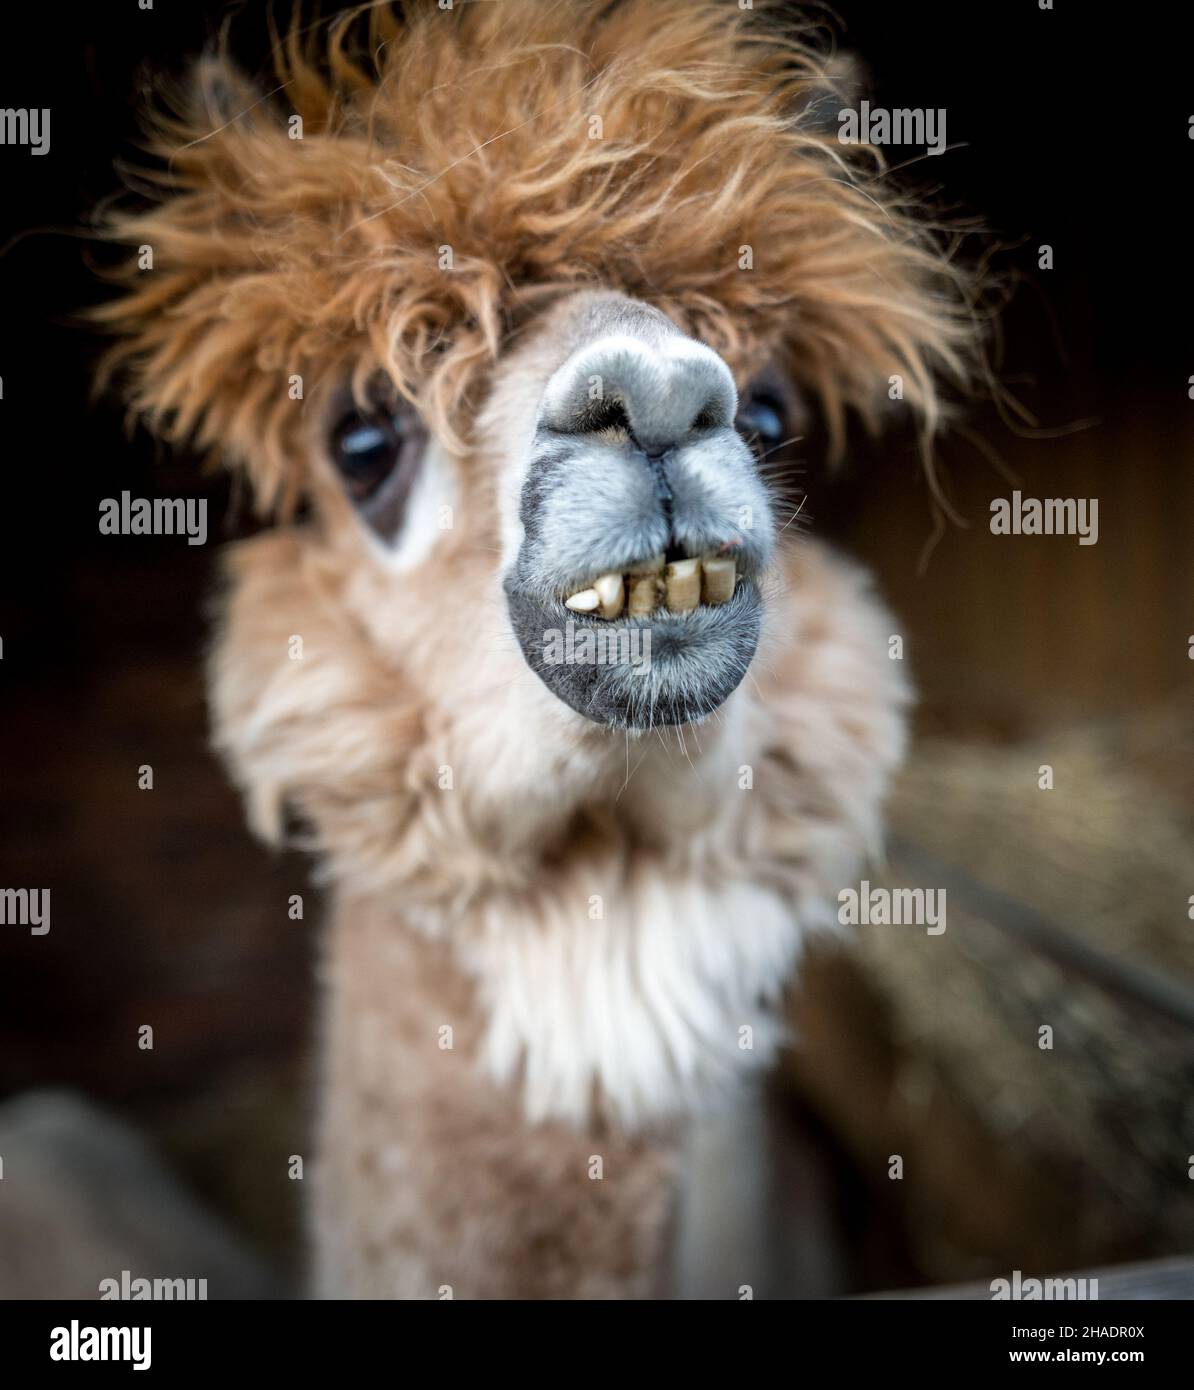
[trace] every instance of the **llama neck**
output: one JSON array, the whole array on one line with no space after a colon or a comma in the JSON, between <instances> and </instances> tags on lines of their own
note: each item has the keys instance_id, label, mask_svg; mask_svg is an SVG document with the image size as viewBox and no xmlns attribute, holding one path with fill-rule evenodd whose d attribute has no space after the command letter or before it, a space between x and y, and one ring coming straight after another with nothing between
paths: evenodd
<instances>
[{"instance_id":1,"label":"llama neck","mask_svg":"<svg viewBox=\"0 0 1194 1390\"><path fill-rule=\"evenodd\" d=\"M487 771L502 813L463 825L423 861L453 867L443 897L385 889L369 902L370 915L388 911L395 928L443 943L477 1002L478 1062L501 1085L517 1087L528 1118L580 1126L601 1114L632 1131L687 1113L772 1058L782 1034L773 1008L808 931L831 922L823 873L844 873L856 850L851 837L826 837L814 873L799 856L788 856L774 838L772 796L791 772L765 759L745 694L717 725L672 741L643 740L615 760L609 744L577 748L552 779L529 759L497 755ZM750 749L769 789L762 795L742 773L742 749Z\"/></svg>"}]
</instances>

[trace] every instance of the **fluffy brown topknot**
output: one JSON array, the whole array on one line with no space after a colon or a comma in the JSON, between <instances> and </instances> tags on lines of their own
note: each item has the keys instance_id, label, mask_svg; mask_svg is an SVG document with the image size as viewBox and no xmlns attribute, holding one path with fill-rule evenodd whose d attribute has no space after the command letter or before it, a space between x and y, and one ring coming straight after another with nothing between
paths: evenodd
<instances>
[{"instance_id":1,"label":"fluffy brown topknot","mask_svg":"<svg viewBox=\"0 0 1194 1390\"><path fill-rule=\"evenodd\" d=\"M291 504L302 488L290 378L302 376L305 392L348 377L361 387L380 368L421 409L446 445L465 448L471 414L504 341L546 302L583 285L618 289L656 305L724 355L740 379L776 352L820 399L836 442L851 407L872 424L895 372L928 437L940 416L937 379L970 377L976 341L966 279L914 206L904 204L873 151L837 142L831 63L785 21L720 0L512 1L441 8L430 0L397 15L389 5L367 7L327 26L293 29L277 46L275 91L253 89L223 54L203 60L175 109L149 118L159 200L146 210L111 216L104 234L134 249L118 296L99 315L118 337L105 366L125 378L132 410L167 438L187 440L248 466L263 507ZM135 247L152 247L153 269L139 269Z\"/></svg>"}]
</instances>

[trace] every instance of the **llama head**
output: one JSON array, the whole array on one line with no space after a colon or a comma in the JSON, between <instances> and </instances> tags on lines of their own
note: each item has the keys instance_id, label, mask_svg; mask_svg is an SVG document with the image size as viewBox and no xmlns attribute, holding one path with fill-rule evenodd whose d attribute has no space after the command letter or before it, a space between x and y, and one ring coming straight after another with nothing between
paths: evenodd
<instances>
[{"instance_id":1,"label":"llama head","mask_svg":"<svg viewBox=\"0 0 1194 1390\"><path fill-rule=\"evenodd\" d=\"M299 633L325 615L324 648L338 647L342 677L308 685L301 700L314 721L337 706L386 708L393 742L431 742L446 729L492 756L530 730L592 747L615 727L638 731L697 720L722 706L744 677L767 619L767 574L792 508L781 511L758 457L798 432L795 402L815 399L836 445L849 409L874 423L896 374L927 435L939 416L937 378L967 376L972 335L961 275L861 152L842 146L820 118L832 81L827 60L758 13L710 0L441 6L428 2L397 18L383 5L320 34L296 28L279 47L277 82L251 87L223 57L205 60L169 114L153 118L159 196L149 208L113 218L108 233L143 254L122 273L123 293L101 312L117 336L108 365L126 381L132 409L163 435L220 455L249 475L259 504L286 527L258 576L257 615L287 611L278 586L291 585ZM650 663L552 660L546 645L562 632L650 632ZM359 751L362 777L377 782L378 729L342 737L323 765L287 776L328 781ZM720 579L701 596L683 562L714 558ZM658 560L677 566L675 595L651 575Z\"/></svg>"}]
</instances>

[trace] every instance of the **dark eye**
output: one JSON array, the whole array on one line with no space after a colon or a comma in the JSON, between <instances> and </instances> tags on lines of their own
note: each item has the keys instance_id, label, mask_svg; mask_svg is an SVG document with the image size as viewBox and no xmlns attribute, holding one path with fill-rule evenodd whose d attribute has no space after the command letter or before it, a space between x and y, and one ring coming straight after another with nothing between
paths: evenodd
<instances>
[{"instance_id":1,"label":"dark eye","mask_svg":"<svg viewBox=\"0 0 1194 1390\"><path fill-rule=\"evenodd\" d=\"M786 412L784 403L774 394L765 390L747 392L741 400L735 427L749 440L756 440L764 451L775 448L787 439Z\"/></svg>"},{"instance_id":2,"label":"dark eye","mask_svg":"<svg viewBox=\"0 0 1194 1390\"><path fill-rule=\"evenodd\" d=\"M353 412L342 418L332 431L331 446L332 459L344 479L348 491L355 501L364 502L376 492L398 464L402 450L402 438L398 422L391 417L381 414L367 416Z\"/></svg>"},{"instance_id":3,"label":"dark eye","mask_svg":"<svg viewBox=\"0 0 1194 1390\"><path fill-rule=\"evenodd\" d=\"M328 454L341 478L348 497L365 523L387 543L394 540L401 529L411 490L421 470L429 435L415 408L402 401L389 401L363 407L355 405L349 392L342 393L340 410L331 417L336 421L328 437Z\"/></svg>"}]
</instances>

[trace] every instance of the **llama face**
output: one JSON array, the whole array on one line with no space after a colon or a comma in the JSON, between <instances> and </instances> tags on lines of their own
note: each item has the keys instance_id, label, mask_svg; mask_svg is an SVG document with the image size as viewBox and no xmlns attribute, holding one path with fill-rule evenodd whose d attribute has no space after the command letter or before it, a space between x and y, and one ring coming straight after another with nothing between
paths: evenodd
<instances>
[{"instance_id":1,"label":"llama face","mask_svg":"<svg viewBox=\"0 0 1194 1390\"><path fill-rule=\"evenodd\" d=\"M774 547L773 503L751 447L780 443L791 418L784 403L750 397L742 411L731 370L715 351L685 334L661 311L614 291L575 293L526 326L520 346L499 361L479 421L477 446L460 459L437 445L419 412L378 378L356 393L346 381L320 403L306 447L324 533L345 565L363 559L373 582L357 587L360 621L383 647L399 648L417 625L427 639L436 617L433 585L419 589L429 606L416 625L407 610L413 572L440 576L450 601L437 616L448 629L462 608L481 614L493 595L527 665L560 701L596 724L639 730L700 720L719 706L741 682L758 644L763 604L761 585ZM496 559L470 571L474 592L461 595L456 519L491 517L496 493L499 528L466 527L471 541Z\"/></svg>"}]
</instances>

